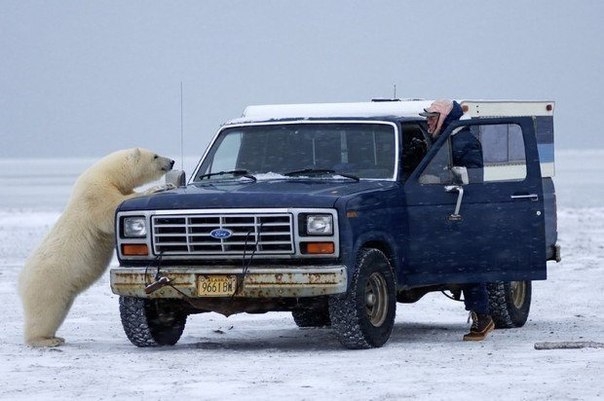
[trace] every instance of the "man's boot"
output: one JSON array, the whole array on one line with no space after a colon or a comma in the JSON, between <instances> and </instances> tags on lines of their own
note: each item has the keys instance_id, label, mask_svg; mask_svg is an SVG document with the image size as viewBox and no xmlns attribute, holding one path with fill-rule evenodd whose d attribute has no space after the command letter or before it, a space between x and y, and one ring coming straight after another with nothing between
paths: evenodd
<instances>
[{"instance_id":1,"label":"man's boot","mask_svg":"<svg viewBox=\"0 0 604 401\"><path fill-rule=\"evenodd\" d=\"M489 332L493 331L495 326L493 321L490 315L478 314L472 311L471 316L473 322L469 333L463 336L463 341L482 341L486 337Z\"/></svg>"}]
</instances>

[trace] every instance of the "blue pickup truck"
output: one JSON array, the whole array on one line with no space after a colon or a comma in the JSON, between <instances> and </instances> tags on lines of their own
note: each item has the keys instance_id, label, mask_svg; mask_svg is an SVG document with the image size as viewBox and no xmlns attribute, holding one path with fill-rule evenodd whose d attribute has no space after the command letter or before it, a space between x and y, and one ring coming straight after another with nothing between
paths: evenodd
<instances>
[{"instance_id":1,"label":"blue pickup truck","mask_svg":"<svg viewBox=\"0 0 604 401\"><path fill-rule=\"evenodd\" d=\"M425 119L418 114L432 102L424 100L390 100L350 103L249 106L240 117L221 126L188 181L181 175L174 178L170 190L122 202L116 213L116 243L119 266L110 270L111 291L120 296L120 316L128 339L139 347L175 344L182 335L188 315L212 311L223 314L289 311L299 327L331 326L343 346L352 349L384 346L392 333L397 303L413 303L434 290L458 300L464 283L487 282L492 315L497 328L521 327L527 320L531 299L531 281L546 279L547 262L561 260L557 238L556 201L553 181L554 165L553 101L460 101L464 114L432 143L427 132ZM451 138L463 126L481 142L484 165L478 169L452 165Z\"/></svg>"}]
</instances>

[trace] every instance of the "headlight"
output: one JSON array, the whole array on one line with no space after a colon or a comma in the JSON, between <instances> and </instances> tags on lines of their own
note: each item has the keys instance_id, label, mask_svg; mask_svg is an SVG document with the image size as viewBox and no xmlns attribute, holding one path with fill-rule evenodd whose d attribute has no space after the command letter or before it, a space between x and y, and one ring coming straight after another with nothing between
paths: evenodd
<instances>
[{"instance_id":1,"label":"headlight","mask_svg":"<svg viewBox=\"0 0 604 401\"><path fill-rule=\"evenodd\" d=\"M145 217L138 216L136 217L125 217L123 220L123 233L124 237L129 238L136 238L145 237L147 234L147 226Z\"/></svg>"},{"instance_id":2,"label":"headlight","mask_svg":"<svg viewBox=\"0 0 604 401\"><path fill-rule=\"evenodd\" d=\"M332 215L308 215L306 218L306 233L309 235L333 235L333 219Z\"/></svg>"}]
</instances>

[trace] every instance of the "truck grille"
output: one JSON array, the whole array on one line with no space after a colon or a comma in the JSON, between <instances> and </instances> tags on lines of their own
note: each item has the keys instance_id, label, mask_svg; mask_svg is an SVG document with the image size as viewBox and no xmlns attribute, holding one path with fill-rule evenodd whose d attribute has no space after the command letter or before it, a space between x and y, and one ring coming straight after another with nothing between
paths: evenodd
<instances>
[{"instance_id":1,"label":"truck grille","mask_svg":"<svg viewBox=\"0 0 604 401\"><path fill-rule=\"evenodd\" d=\"M294 248L292 216L288 214L229 214L213 215L201 214L197 215L188 215L152 216L152 241L155 254L172 255L218 255L222 256L235 255L239 256L244 254L265 255L294 254ZM210 234L218 230L222 233L228 232L228 238L215 238Z\"/></svg>"}]
</instances>

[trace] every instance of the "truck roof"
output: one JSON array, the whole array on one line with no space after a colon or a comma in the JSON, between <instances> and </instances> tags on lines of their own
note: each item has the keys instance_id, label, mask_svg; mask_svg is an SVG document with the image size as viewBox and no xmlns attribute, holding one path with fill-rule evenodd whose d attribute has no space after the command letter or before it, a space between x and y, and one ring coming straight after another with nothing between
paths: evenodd
<instances>
[{"instance_id":1,"label":"truck roof","mask_svg":"<svg viewBox=\"0 0 604 401\"><path fill-rule=\"evenodd\" d=\"M410 117L419 117L419 113L431 104L431 100L417 100L403 101L393 100L391 101L355 102L345 103L321 103L299 104L264 105L254 105L246 107L241 118L237 119L236 122L277 120L286 119L343 118Z\"/></svg>"},{"instance_id":2,"label":"truck roof","mask_svg":"<svg viewBox=\"0 0 604 401\"><path fill-rule=\"evenodd\" d=\"M265 105L254 105L246 107L241 117L227 122L231 124L291 119L349 118L376 118L380 117L397 118L420 118L419 114L434 101L422 99L404 100L393 99L367 102L333 103L289 104ZM522 116L553 115L554 102L541 100L533 101L507 100L458 100L464 110L465 118L504 116Z\"/></svg>"}]
</instances>

